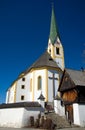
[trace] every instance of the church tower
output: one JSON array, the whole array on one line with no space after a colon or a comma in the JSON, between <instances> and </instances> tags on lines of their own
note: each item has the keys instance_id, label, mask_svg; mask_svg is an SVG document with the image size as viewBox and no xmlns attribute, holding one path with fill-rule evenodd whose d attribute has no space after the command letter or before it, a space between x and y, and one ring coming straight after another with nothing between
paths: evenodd
<instances>
[{"instance_id":1,"label":"church tower","mask_svg":"<svg viewBox=\"0 0 85 130\"><path fill-rule=\"evenodd\" d=\"M48 52L54 60L55 62L56 60L57 65L63 70L64 70L64 66L65 68L64 63L64 53L62 43L61 43L59 34L58 29L56 22L54 11L54 7L52 7L51 23L50 28L50 33L48 43L48 49L47 47Z\"/></svg>"}]
</instances>

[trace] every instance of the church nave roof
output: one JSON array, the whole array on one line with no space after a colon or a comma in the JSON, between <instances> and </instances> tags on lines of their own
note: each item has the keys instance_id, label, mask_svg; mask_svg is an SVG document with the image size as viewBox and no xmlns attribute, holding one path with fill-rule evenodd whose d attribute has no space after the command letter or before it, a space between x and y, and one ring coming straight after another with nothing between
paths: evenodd
<instances>
[{"instance_id":1,"label":"church nave roof","mask_svg":"<svg viewBox=\"0 0 85 130\"><path fill-rule=\"evenodd\" d=\"M30 66L26 72L28 72L33 68L46 67L48 67L57 68L61 70L61 69L57 64L52 58L48 52L47 51L45 52L40 56L38 60L35 61L32 65L33 66Z\"/></svg>"}]
</instances>

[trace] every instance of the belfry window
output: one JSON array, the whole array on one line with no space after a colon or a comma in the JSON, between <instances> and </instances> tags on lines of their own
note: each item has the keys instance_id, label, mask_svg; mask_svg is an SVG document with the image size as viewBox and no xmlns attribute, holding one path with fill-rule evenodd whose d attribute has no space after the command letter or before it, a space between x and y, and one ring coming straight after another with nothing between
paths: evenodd
<instances>
[{"instance_id":1,"label":"belfry window","mask_svg":"<svg viewBox=\"0 0 85 130\"><path fill-rule=\"evenodd\" d=\"M49 49L49 53L51 53L51 49Z\"/></svg>"},{"instance_id":2,"label":"belfry window","mask_svg":"<svg viewBox=\"0 0 85 130\"><path fill-rule=\"evenodd\" d=\"M60 54L60 50L57 46L56 48L56 54L59 55Z\"/></svg>"},{"instance_id":3,"label":"belfry window","mask_svg":"<svg viewBox=\"0 0 85 130\"><path fill-rule=\"evenodd\" d=\"M38 90L41 90L42 86L42 80L41 76L38 76Z\"/></svg>"},{"instance_id":4,"label":"belfry window","mask_svg":"<svg viewBox=\"0 0 85 130\"><path fill-rule=\"evenodd\" d=\"M30 79L30 92L32 92L32 79Z\"/></svg>"}]
</instances>

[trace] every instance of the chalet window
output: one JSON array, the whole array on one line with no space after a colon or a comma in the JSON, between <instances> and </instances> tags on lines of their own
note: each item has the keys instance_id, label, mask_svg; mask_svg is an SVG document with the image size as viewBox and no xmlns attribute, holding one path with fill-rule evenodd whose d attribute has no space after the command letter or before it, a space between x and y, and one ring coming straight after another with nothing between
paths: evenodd
<instances>
[{"instance_id":1,"label":"chalet window","mask_svg":"<svg viewBox=\"0 0 85 130\"><path fill-rule=\"evenodd\" d=\"M56 48L56 54L59 55L60 54L60 50L57 46Z\"/></svg>"},{"instance_id":2,"label":"chalet window","mask_svg":"<svg viewBox=\"0 0 85 130\"><path fill-rule=\"evenodd\" d=\"M38 76L38 90L41 90L42 86L42 80L41 76Z\"/></svg>"},{"instance_id":3,"label":"chalet window","mask_svg":"<svg viewBox=\"0 0 85 130\"><path fill-rule=\"evenodd\" d=\"M25 85L21 85L21 89L25 89Z\"/></svg>"},{"instance_id":4,"label":"chalet window","mask_svg":"<svg viewBox=\"0 0 85 130\"><path fill-rule=\"evenodd\" d=\"M30 92L32 92L32 79L30 79Z\"/></svg>"},{"instance_id":5,"label":"chalet window","mask_svg":"<svg viewBox=\"0 0 85 130\"><path fill-rule=\"evenodd\" d=\"M21 100L24 100L24 95L21 95Z\"/></svg>"},{"instance_id":6,"label":"chalet window","mask_svg":"<svg viewBox=\"0 0 85 130\"><path fill-rule=\"evenodd\" d=\"M22 81L25 81L25 78L23 76Z\"/></svg>"}]
</instances>

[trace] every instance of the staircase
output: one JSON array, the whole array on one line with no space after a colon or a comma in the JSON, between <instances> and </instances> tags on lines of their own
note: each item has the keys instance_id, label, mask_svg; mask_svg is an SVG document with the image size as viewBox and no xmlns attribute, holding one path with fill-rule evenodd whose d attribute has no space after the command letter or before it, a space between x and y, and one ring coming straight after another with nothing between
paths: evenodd
<instances>
[{"instance_id":1,"label":"staircase","mask_svg":"<svg viewBox=\"0 0 85 130\"><path fill-rule=\"evenodd\" d=\"M70 128L71 126L69 123L64 117L60 116L54 112L50 112L52 113L49 113L45 115L47 118L51 118L53 122L56 126L56 128Z\"/></svg>"}]
</instances>

